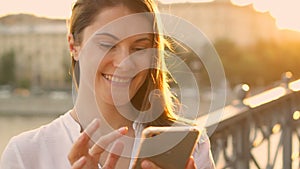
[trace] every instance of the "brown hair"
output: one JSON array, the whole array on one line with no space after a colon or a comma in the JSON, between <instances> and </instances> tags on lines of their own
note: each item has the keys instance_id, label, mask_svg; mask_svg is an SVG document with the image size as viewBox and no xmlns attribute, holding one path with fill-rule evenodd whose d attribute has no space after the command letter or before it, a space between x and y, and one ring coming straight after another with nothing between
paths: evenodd
<instances>
[{"instance_id":1,"label":"brown hair","mask_svg":"<svg viewBox=\"0 0 300 169\"><path fill-rule=\"evenodd\" d=\"M171 125L175 121L176 117L174 110L175 97L170 92L167 80L167 74L162 69L165 65L163 54L160 52L164 50L166 42L162 35L155 34L155 42L158 49L158 57L156 60L156 65L157 69L151 69L145 82L140 88L137 93L132 99L132 104L139 110L145 110L149 108L150 104L148 98L151 91L155 89L159 89L163 95L159 96L162 97L162 104L164 108L164 112L155 120L146 124L146 126L158 126ZM125 6L134 12L138 13L149 12L154 14L155 22L155 26L156 32L160 32L160 27L158 23L158 19L155 15L158 11L155 2L152 0L77 0L73 7L71 17L69 21L69 32L73 35L76 46L82 44L82 33L84 29L88 26L92 24L95 18L103 9L120 5L124 5ZM76 61L72 57L72 75L76 83L76 79L74 69Z\"/></svg>"}]
</instances>

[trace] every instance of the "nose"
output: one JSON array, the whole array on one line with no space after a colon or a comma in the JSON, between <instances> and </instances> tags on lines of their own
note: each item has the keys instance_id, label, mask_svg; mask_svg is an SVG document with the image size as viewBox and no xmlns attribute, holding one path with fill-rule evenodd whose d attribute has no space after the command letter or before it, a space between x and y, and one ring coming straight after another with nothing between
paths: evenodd
<instances>
[{"instance_id":1,"label":"nose","mask_svg":"<svg viewBox=\"0 0 300 169\"><path fill-rule=\"evenodd\" d=\"M129 70L133 68L135 64L134 64L133 60L128 56L132 53L130 53L130 49L125 47L120 47L120 49L119 47L115 53L115 56L112 57L114 57L113 60L113 66L120 69L125 70Z\"/></svg>"}]
</instances>

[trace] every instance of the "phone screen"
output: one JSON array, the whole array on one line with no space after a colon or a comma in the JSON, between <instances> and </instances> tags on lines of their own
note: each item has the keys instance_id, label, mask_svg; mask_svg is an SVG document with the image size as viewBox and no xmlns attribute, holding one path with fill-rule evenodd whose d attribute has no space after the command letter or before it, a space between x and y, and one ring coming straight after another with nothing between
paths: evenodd
<instances>
[{"instance_id":1,"label":"phone screen","mask_svg":"<svg viewBox=\"0 0 300 169\"><path fill-rule=\"evenodd\" d=\"M140 169L142 159L147 159L153 162L160 167L166 169L184 169L188 160L191 155L196 144L199 138L200 132L199 130L193 127L148 127L143 131L142 138L137 157L135 164L133 168L136 169Z\"/></svg>"}]
</instances>

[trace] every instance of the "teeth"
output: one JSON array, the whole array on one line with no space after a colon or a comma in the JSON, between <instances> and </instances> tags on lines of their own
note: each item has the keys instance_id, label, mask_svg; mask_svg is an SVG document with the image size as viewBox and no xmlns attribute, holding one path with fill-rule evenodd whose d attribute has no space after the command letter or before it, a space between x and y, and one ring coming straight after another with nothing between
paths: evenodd
<instances>
[{"instance_id":1,"label":"teeth","mask_svg":"<svg viewBox=\"0 0 300 169\"><path fill-rule=\"evenodd\" d=\"M104 77L108 80L114 82L123 83L127 83L131 80L128 78L121 78L110 75L104 75Z\"/></svg>"}]
</instances>

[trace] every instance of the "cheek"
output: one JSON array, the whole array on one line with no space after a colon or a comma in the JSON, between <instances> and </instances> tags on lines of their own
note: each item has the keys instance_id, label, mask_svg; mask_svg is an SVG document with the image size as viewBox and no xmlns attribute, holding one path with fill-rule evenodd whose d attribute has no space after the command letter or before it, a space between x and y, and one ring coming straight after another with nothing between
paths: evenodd
<instances>
[{"instance_id":1,"label":"cheek","mask_svg":"<svg viewBox=\"0 0 300 169\"><path fill-rule=\"evenodd\" d=\"M102 70L106 67L105 66L109 64L109 62L111 62L109 58L110 57L105 56L103 57L99 60L99 62L97 70L100 71L98 70Z\"/></svg>"},{"instance_id":2,"label":"cheek","mask_svg":"<svg viewBox=\"0 0 300 169\"><path fill-rule=\"evenodd\" d=\"M146 50L136 52L130 55L130 58L135 64L140 71L145 70L151 68L151 64L154 63L156 56L156 55L152 49L144 49Z\"/></svg>"},{"instance_id":3,"label":"cheek","mask_svg":"<svg viewBox=\"0 0 300 169\"><path fill-rule=\"evenodd\" d=\"M98 92L96 91L102 89L104 86L105 80L103 78L102 74L105 69L107 69L107 68L109 64L109 60L104 57L100 62L97 68L96 74L94 78L95 78L95 82L94 87L95 87L95 91L98 93L99 91Z\"/></svg>"}]
</instances>

